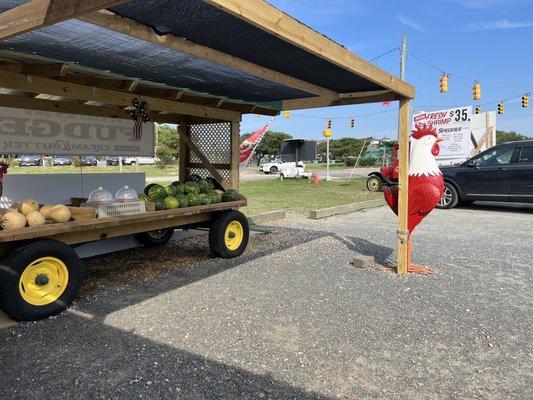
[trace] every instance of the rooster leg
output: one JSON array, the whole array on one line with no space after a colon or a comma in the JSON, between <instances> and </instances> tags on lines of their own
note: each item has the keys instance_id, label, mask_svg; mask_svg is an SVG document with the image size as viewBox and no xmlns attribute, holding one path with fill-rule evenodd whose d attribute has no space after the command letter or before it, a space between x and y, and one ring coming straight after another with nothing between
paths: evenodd
<instances>
[{"instance_id":1,"label":"rooster leg","mask_svg":"<svg viewBox=\"0 0 533 400\"><path fill-rule=\"evenodd\" d=\"M407 272L410 273L414 273L422 275L429 275L434 274L434 271L427 267L422 265L416 265L412 264L412 244L411 237L409 234L408 241L408 267Z\"/></svg>"}]
</instances>

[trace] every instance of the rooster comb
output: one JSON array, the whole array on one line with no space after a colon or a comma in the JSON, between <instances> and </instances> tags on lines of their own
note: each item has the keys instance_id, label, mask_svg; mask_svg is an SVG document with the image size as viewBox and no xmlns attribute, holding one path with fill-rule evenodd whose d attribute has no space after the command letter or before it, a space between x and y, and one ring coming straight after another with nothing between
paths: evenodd
<instances>
[{"instance_id":1,"label":"rooster comb","mask_svg":"<svg viewBox=\"0 0 533 400\"><path fill-rule=\"evenodd\" d=\"M427 135L432 135L436 137L438 137L438 135L435 128L434 128L432 124L420 123L416 123L415 126L415 130L412 131L412 137L417 140Z\"/></svg>"}]
</instances>

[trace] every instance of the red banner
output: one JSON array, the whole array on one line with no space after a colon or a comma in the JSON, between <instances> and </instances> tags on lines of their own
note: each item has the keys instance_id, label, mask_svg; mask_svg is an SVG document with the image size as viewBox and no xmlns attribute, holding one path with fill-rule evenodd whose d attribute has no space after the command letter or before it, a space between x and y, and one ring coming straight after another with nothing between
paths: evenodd
<instances>
[{"instance_id":1,"label":"red banner","mask_svg":"<svg viewBox=\"0 0 533 400\"><path fill-rule=\"evenodd\" d=\"M243 141L240 145L240 163L246 162L253 154L254 149L259 145L270 126L273 120L273 119L264 126L255 132L245 139Z\"/></svg>"}]
</instances>

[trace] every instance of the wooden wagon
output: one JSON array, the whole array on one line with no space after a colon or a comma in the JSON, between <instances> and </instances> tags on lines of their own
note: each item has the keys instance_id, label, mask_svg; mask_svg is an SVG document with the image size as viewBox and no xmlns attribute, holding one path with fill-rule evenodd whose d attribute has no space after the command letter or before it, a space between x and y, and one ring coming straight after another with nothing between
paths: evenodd
<instances>
[{"instance_id":1,"label":"wooden wagon","mask_svg":"<svg viewBox=\"0 0 533 400\"><path fill-rule=\"evenodd\" d=\"M400 100L400 135L406 149L408 122L408 101L414 97L414 88L356 56L338 44L261 0L192 0L148 2L141 0L0 0L0 107L104 117L129 120L132 102L138 98L149 104L151 121L177 124L180 140L179 168L180 181L186 182L191 174L214 178L225 188L239 188L239 147L240 123L243 114L278 115L279 111ZM174 228L209 227L209 246L220 257L236 257L246 249L249 232L246 218L237 210L247 202L243 199L233 202L108 218L92 219L0 232L0 248L3 254L0 271L0 308L16 319L38 319L60 312L72 302L81 284L82 267L72 245L135 233L146 246L167 242ZM404 232L406 203L401 196L400 232ZM402 157L400 167L404 172L408 158ZM20 131L31 144L31 132ZM401 233L399 239L400 249L405 247Z\"/></svg>"}]
</instances>

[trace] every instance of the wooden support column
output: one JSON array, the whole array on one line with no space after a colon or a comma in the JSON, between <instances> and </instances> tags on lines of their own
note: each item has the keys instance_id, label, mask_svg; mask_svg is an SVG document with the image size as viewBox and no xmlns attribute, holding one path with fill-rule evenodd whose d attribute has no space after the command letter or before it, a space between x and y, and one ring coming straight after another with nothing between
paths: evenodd
<instances>
[{"instance_id":1,"label":"wooden support column","mask_svg":"<svg viewBox=\"0 0 533 400\"><path fill-rule=\"evenodd\" d=\"M188 121L188 117L180 117L178 129L180 133L179 136L179 178L180 182L184 183L188 181L189 175L190 154L190 150L186 140L183 139L183 135L189 137L190 133Z\"/></svg>"},{"instance_id":2,"label":"wooden support column","mask_svg":"<svg viewBox=\"0 0 533 400\"><path fill-rule=\"evenodd\" d=\"M409 260L408 247L409 234L408 229L408 185L409 163L409 142L410 110L409 99L400 99L398 130L399 158L398 207L397 242L397 250L398 254L397 263L397 273L401 275L407 273Z\"/></svg>"},{"instance_id":3,"label":"wooden support column","mask_svg":"<svg viewBox=\"0 0 533 400\"><path fill-rule=\"evenodd\" d=\"M230 167L230 171L231 175L230 182L231 188L238 190L240 182L240 172L239 168L240 162L240 154L239 150L240 140L240 123L233 121L231 124L231 148Z\"/></svg>"}]
</instances>

